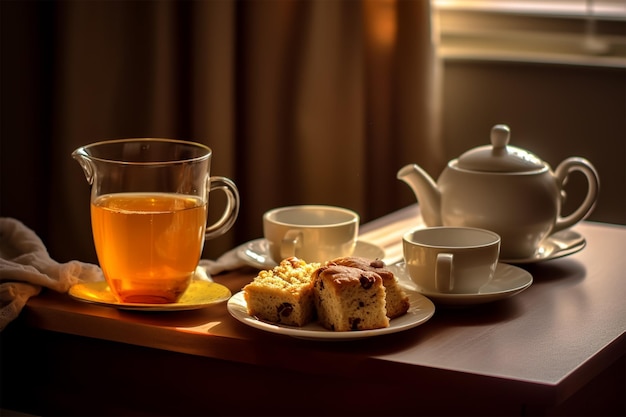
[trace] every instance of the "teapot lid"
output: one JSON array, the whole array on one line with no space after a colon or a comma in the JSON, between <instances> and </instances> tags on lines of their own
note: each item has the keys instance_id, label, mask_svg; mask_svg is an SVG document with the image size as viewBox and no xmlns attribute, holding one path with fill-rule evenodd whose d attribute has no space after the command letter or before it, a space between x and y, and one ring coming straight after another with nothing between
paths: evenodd
<instances>
[{"instance_id":1,"label":"teapot lid","mask_svg":"<svg viewBox=\"0 0 626 417\"><path fill-rule=\"evenodd\" d=\"M463 169L475 171L498 172L525 172L540 169L544 166L543 162L535 155L525 150L512 146L508 145L510 137L510 130L508 126L503 124L496 124L491 131L491 145L482 146L469 150L458 158L458 167Z\"/></svg>"}]
</instances>

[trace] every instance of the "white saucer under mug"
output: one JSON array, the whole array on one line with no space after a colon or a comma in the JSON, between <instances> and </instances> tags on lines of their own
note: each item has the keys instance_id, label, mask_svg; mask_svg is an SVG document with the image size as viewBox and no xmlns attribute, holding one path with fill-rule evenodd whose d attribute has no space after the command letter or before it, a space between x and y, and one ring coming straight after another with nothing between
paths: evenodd
<instances>
[{"instance_id":1,"label":"white saucer under mug","mask_svg":"<svg viewBox=\"0 0 626 417\"><path fill-rule=\"evenodd\" d=\"M494 277L490 282L482 287L478 293L472 294L435 293L424 291L413 282L410 277L404 262L388 266L388 267L397 277L401 286L416 291L429 298L437 304L458 306L479 304L491 302L511 297L521 292L530 286L533 281L532 275L527 271L521 268L511 265L503 263L498 263Z\"/></svg>"},{"instance_id":2,"label":"white saucer under mug","mask_svg":"<svg viewBox=\"0 0 626 417\"><path fill-rule=\"evenodd\" d=\"M263 238L259 238L243 244L237 248L237 256L248 265L260 269L270 269L278 265L271 257L269 250L269 243ZM353 255L373 259L383 259L385 256L385 251L378 246L371 243L358 240L354 251Z\"/></svg>"}]
</instances>

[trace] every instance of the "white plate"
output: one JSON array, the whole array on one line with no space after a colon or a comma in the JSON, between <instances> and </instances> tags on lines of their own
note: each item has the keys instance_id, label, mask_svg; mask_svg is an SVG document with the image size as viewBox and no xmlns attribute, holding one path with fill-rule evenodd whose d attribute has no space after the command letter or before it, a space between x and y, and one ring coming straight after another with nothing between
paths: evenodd
<instances>
[{"instance_id":1,"label":"white plate","mask_svg":"<svg viewBox=\"0 0 626 417\"><path fill-rule=\"evenodd\" d=\"M498 263L493 280L481 288L479 292L475 294L464 294L432 293L421 289L411 279L404 263L399 263L387 267L395 274L403 288L419 292L432 300L437 304L462 306L486 303L508 298L521 292L530 286L533 281L532 275L524 269L503 263Z\"/></svg>"},{"instance_id":2,"label":"white plate","mask_svg":"<svg viewBox=\"0 0 626 417\"><path fill-rule=\"evenodd\" d=\"M230 290L226 287L220 284L214 282L202 280L193 280L186 291L176 303L159 304L127 303L118 301L110 289L107 283L103 281L75 284L69 290L69 295L76 300L96 304L112 307L125 310L148 311L169 311L192 310L202 308L225 301L231 296Z\"/></svg>"},{"instance_id":3,"label":"white plate","mask_svg":"<svg viewBox=\"0 0 626 417\"><path fill-rule=\"evenodd\" d=\"M432 317L435 311L435 307L432 301L415 291L405 289L410 303L409 310L405 315L392 319L389 327L385 328L370 330L344 331L340 332L328 330L317 323L311 323L302 327L289 326L263 321L248 314L247 307L243 291L237 293L230 298L227 304L228 311L237 320L252 327L270 332L308 340L337 341L344 341L372 337L399 332L413 328L426 322Z\"/></svg>"},{"instance_id":4,"label":"white plate","mask_svg":"<svg viewBox=\"0 0 626 417\"><path fill-rule=\"evenodd\" d=\"M250 266L260 269L270 269L278 265L272 259L269 252L269 243L263 238L259 238L246 243L238 247L237 254L240 259ZM373 259L382 259L386 256L383 249L371 243L361 241L357 241L353 255Z\"/></svg>"},{"instance_id":5,"label":"white plate","mask_svg":"<svg viewBox=\"0 0 626 417\"><path fill-rule=\"evenodd\" d=\"M572 230L564 230L548 236L541 244L533 255L527 258L519 259L501 259L500 261L504 263L522 264L533 263L554 259L575 253L583 249L586 245L586 240L578 233Z\"/></svg>"}]
</instances>

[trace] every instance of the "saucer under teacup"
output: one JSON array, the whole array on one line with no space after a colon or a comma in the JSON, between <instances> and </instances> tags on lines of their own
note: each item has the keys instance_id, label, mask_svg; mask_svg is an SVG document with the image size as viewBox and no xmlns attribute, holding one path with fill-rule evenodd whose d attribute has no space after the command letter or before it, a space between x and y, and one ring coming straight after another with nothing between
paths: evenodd
<instances>
[{"instance_id":1,"label":"saucer under teacup","mask_svg":"<svg viewBox=\"0 0 626 417\"><path fill-rule=\"evenodd\" d=\"M533 280L532 275L527 271L518 267L504 263L498 263L496 269L493 279L476 293L468 294L451 293L431 292L425 291L417 286L411 279L407 270L404 262L388 266L388 267L397 277L401 286L418 292L430 299L436 304L454 306L459 306L481 304L500 300L511 297L525 290L532 284Z\"/></svg>"},{"instance_id":2,"label":"saucer under teacup","mask_svg":"<svg viewBox=\"0 0 626 417\"><path fill-rule=\"evenodd\" d=\"M259 269L270 269L278 265L272 258L269 251L269 242L263 238L258 238L241 245L236 249L238 258L250 266ZM368 242L357 240L356 246L353 255L373 259L384 259L385 255L385 251L380 247L374 244Z\"/></svg>"}]
</instances>

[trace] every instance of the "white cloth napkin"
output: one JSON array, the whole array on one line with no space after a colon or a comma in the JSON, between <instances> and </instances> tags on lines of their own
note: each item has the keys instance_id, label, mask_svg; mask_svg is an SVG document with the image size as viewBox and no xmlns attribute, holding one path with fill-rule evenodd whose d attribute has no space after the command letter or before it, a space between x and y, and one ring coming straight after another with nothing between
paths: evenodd
<instances>
[{"instance_id":1,"label":"white cloth napkin","mask_svg":"<svg viewBox=\"0 0 626 417\"><path fill-rule=\"evenodd\" d=\"M247 265L238 255L239 248L237 247L226 252L215 260L201 259L199 263L200 267L204 268L209 275L216 275L220 273L238 269Z\"/></svg>"},{"instance_id":2,"label":"white cloth napkin","mask_svg":"<svg viewBox=\"0 0 626 417\"><path fill-rule=\"evenodd\" d=\"M104 280L100 268L96 265L75 261L71 261L67 263L58 263L50 257L44 244L35 232L16 219L1 216L0 221L0 331L4 330L7 325L18 316L29 298L40 293L42 286L60 292L67 292L72 285L81 282L90 282Z\"/></svg>"}]
</instances>

